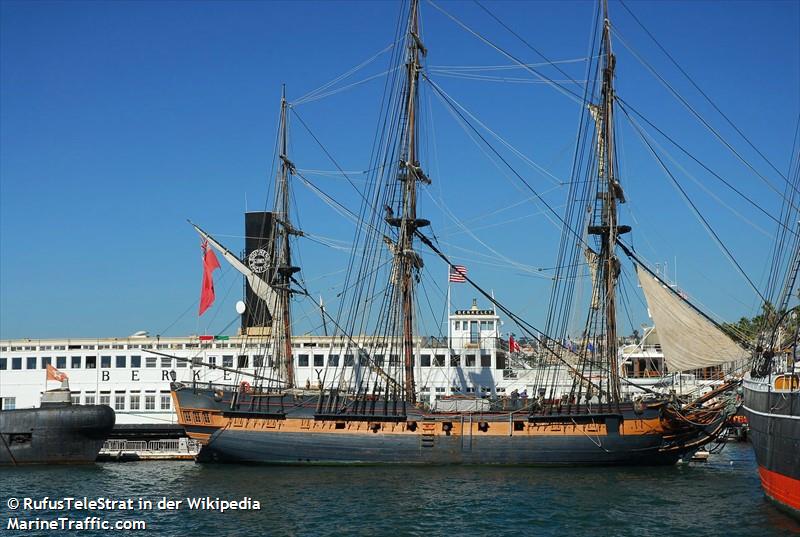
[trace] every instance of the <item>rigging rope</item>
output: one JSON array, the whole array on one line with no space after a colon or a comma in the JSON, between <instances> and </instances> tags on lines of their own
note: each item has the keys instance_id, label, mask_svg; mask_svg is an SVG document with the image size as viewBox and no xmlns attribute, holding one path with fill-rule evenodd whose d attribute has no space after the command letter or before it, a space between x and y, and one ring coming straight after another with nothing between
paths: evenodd
<instances>
[{"instance_id":1,"label":"rigging rope","mask_svg":"<svg viewBox=\"0 0 800 537\"><path fill-rule=\"evenodd\" d=\"M638 124L627 112L624 107L621 107L626 116L634 127L634 128L668 177L701 222L718 246L745 279L751 287L762 300L766 301L763 295L728 249L708 222L669 169L664 163L648 140L648 135L642 131Z\"/></svg>"}]
</instances>

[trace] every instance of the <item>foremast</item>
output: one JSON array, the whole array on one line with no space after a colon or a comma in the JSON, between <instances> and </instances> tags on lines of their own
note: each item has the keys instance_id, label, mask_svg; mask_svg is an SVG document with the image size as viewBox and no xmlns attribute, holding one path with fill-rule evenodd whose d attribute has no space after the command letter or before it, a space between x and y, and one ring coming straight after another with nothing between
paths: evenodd
<instances>
[{"instance_id":1,"label":"foremast","mask_svg":"<svg viewBox=\"0 0 800 537\"><path fill-rule=\"evenodd\" d=\"M608 361L609 384L608 389L609 402L616 406L621 401L618 362L617 322L616 313L616 290L620 269L620 262L616 254L616 243L619 235L630 231L630 226L618 226L617 202L624 203L624 194L617 177L617 168L614 129L614 102L615 96L613 84L615 69L615 57L611 50L610 28L607 0L603 1L603 32L601 53L603 60L601 95L600 104L589 106L595 120L598 182L598 208L588 229L588 234L599 236L600 248L597 259L598 276L593 301L603 313L604 321L604 346Z\"/></svg>"}]
</instances>

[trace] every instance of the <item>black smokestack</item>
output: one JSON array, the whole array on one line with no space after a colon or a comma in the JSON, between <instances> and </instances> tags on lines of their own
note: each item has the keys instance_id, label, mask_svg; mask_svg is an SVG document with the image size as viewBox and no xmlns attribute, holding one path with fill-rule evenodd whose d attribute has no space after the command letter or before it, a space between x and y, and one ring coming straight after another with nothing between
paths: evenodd
<instances>
[{"instance_id":1,"label":"black smokestack","mask_svg":"<svg viewBox=\"0 0 800 537\"><path fill-rule=\"evenodd\" d=\"M244 261L248 266L252 270L267 282L271 279L271 272L268 268L272 257L273 214L269 212L245 212L245 250ZM272 317L266 303L257 296L245 281L245 299L246 309L242 317L242 332L246 334L249 327L260 327L271 326Z\"/></svg>"}]
</instances>

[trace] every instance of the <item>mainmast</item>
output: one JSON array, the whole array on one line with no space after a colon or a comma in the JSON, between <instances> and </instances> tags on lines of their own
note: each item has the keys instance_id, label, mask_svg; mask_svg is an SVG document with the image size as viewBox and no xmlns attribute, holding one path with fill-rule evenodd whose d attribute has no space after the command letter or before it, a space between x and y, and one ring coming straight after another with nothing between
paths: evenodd
<instances>
[{"instance_id":1,"label":"mainmast","mask_svg":"<svg viewBox=\"0 0 800 537\"><path fill-rule=\"evenodd\" d=\"M284 85L282 90L280 124L280 167L276 180L274 211L274 272L272 278L272 285L277 295L278 314L273 324L276 330L273 345L277 360L282 361L287 387L295 386L294 378L291 337L290 286L292 275L301 269L291 265L289 236L301 234L291 226L289 215L289 179L294 170L294 165L288 158L288 131L287 104Z\"/></svg>"},{"instance_id":2,"label":"mainmast","mask_svg":"<svg viewBox=\"0 0 800 537\"><path fill-rule=\"evenodd\" d=\"M614 114L613 103L615 98L613 84L615 65L615 57L611 51L610 28L607 0L603 1L603 35L602 39L603 61L601 100L600 104L591 107L597 125L597 147L600 212L589 229L589 234L600 236L600 251L598 255L600 277L597 281L602 288L596 291L601 291L605 324L605 348L609 362L609 390L610 402L618 404L620 400L620 391L617 350L616 287L620 269L620 263L615 251L618 236L631 230L629 226L618 226L617 202L625 203L624 195L616 175L617 168L615 154L614 131Z\"/></svg>"},{"instance_id":3,"label":"mainmast","mask_svg":"<svg viewBox=\"0 0 800 537\"><path fill-rule=\"evenodd\" d=\"M405 120L403 128L400 169L398 175L402 191L400 218L387 217L387 223L399 227L397 248L395 250L395 264L398 269L401 302L405 390L405 401L416 403L416 394L413 368L414 358L414 271L421 267L421 259L413 250L414 234L417 228L427 225L428 221L416 218L416 187L417 181L429 182L418 161L418 131L417 118L419 73L421 69L420 55L425 55L426 51L419 36L419 0L412 0L410 8L407 43L408 47L406 67L407 77L404 99Z\"/></svg>"}]
</instances>

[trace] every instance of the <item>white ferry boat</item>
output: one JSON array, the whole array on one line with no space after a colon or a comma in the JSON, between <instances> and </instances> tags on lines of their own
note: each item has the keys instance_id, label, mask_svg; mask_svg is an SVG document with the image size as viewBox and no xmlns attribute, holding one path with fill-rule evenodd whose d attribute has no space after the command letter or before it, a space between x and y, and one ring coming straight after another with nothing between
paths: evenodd
<instances>
[{"instance_id":1,"label":"white ferry boat","mask_svg":"<svg viewBox=\"0 0 800 537\"><path fill-rule=\"evenodd\" d=\"M665 359L658 333L655 326L645 327L641 340L620 347L620 362L621 375L633 386L641 386L663 393L673 391L680 396L698 397L710 391L722 383L726 375L720 366L716 366L682 372L671 372L668 366L669 359Z\"/></svg>"}]
</instances>

